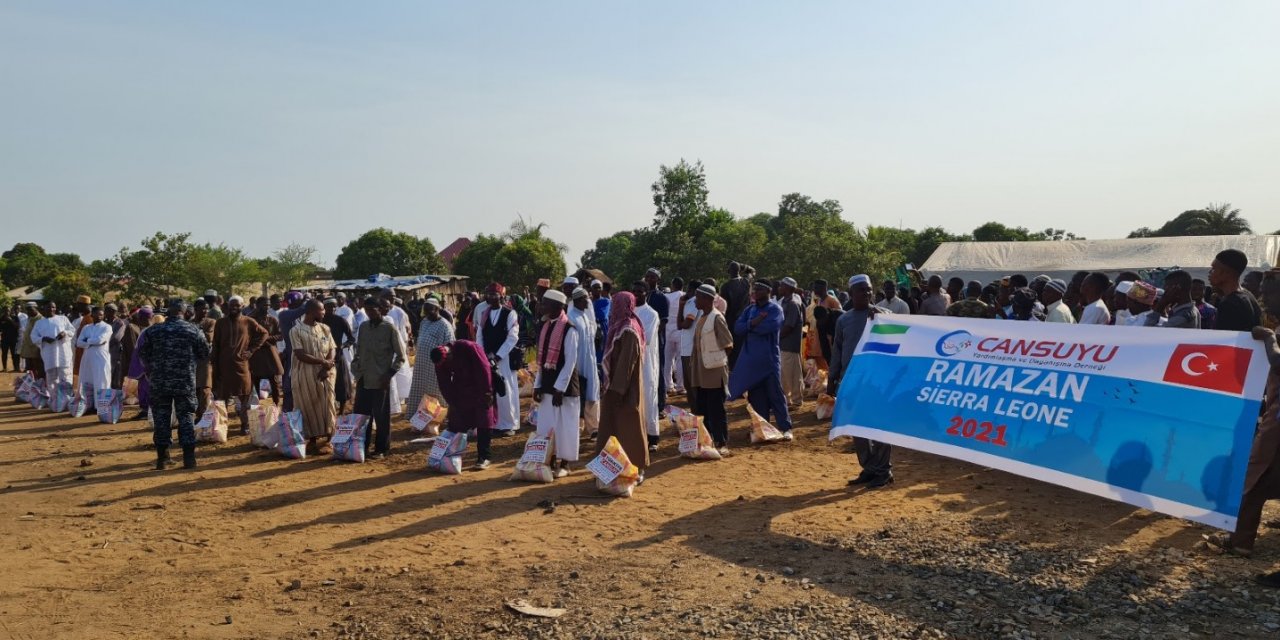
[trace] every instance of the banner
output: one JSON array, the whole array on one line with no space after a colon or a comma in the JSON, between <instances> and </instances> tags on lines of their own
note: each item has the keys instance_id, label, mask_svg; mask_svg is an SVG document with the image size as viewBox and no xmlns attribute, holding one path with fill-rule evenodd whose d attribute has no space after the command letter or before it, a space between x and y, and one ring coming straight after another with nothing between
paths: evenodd
<instances>
[{"instance_id":1,"label":"banner","mask_svg":"<svg viewBox=\"0 0 1280 640\"><path fill-rule=\"evenodd\" d=\"M1260 343L1244 332L1082 325L882 314L869 322L840 385L830 437L855 436L963 460L1063 486L1227 530L1234 529L1269 363Z\"/></svg>"}]
</instances>

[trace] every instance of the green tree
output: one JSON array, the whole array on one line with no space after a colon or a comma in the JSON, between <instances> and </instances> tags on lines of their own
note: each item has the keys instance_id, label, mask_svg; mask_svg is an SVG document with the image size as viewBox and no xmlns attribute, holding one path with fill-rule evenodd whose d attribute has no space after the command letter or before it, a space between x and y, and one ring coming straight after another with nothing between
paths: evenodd
<instances>
[{"instance_id":1,"label":"green tree","mask_svg":"<svg viewBox=\"0 0 1280 640\"><path fill-rule=\"evenodd\" d=\"M4 271L0 273L0 279L12 286L29 286L39 288L49 283L56 274L58 265L45 251L40 245L33 243L17 243L9 250L0 255L5 263Z\"/></svg>"},{"instance_id":2,"label":"green tree","mask_svg":"<svg viewBox=\"0 0 1280 640\"><path fill-rule=\"evenodd\" d=\"M83 294L88 295L96 302L101 302L104 297L105 291L96 288L86 269L73 270L60 270L44 288L43 293L46 300L51 300L57 303L60 308L69 308L76 297Z\"/></svg>"},{"instance_id":3,"label":"green tree","mask_svg":"<svg viewBox=\"0 0 1280 640\"><path fill-rule=\"evenodd\" d=\"M157 231L154 235L141 241L141 249L133 251L123 247L115 258L117 272L125 283L124 295L128 300L138 301L174 295L175 291L188 285L190 279L186 273L194 246L189 241L190 233L167 234Z\"/></svg>"},{"instance_id":4,"label":"green tree","mask_svg":"<svg viewBox=\"0 0 1280 640\"><path fill-rule=\"evenodd\" d=\"M935 226L920 230L916 235L916 243L912 252L906 256L906 261L911 263L918 267L924 264L942 242L955 242L972 240L971 236L967 235L953 234L941 227Z\"/></svg>"},{"instance_id":5,"label":"green tree","mask_svg":"<svg viewBox=\"0 0 1280 640\"><path fill-rule=\"evenodd\" d=\"M673 168L661 164L659 179L651 185L652 200L656 210L653 228L669 228L689 233L697 233L702 225L702 219L710 208L708 202L709 195L704 168L700 160L691 165L682 158Z\"/></svg>"},{"instance_id":6,"label":"green tree","mask_svg":"<svg viewBox=\"0 0 1280 640\"><path fill-rule=\"evenodd\" d=\"M379 273L394 276L400 276L444 273L444 265L431 241L427 238L419 238L403 232L394 232L385 228L376 228L365 233L345 246L336 260L335 277L343 279L362 279Z\"/></svg>"},{"instance_id":7,"label":"green tree","mask_svg":"<svg viewBox=\"0 0 1280 640\"><path fill-rule=\"evenodd\" d=\"M475 287L481 286L495 279L495 264L498 253L505 247L506 242L503 238L494 235L480 234L455 259L452 270L455 274L467 276Z\"/></svg>"},{"instance_id":8,"label":"green tree","mask_svg":"<svg viewBox=\"0 0 1280 640\"><path fill-rule=\"evenodd\" d=\"M527 221L520 216L510 227L507 232L500 236L481 234L454 260L454 273L468 276L476 285L496 280L514 289L532 286L539 278L548 278L557 283L565 277L564 246L545 235L546 224Z\"/></svg>"},{"instance_id":9,"label":"green tree","mask_svg":"<svg viewBox=\"0 0 1280 640\"><path fill-rule=\"evenodd\" d=\"M578 266L582 268L590 268L599 269L611 277L616 278L625 277L624 273L632 268L632 263L638 261L639 257L632 254L640 231L634 230L620 231L610 236L599 238L592 249L588 249L583 255Z\"/></svg>"},{"instance_id":10,"label":"green tree","mask_svg":"<svg viewBox=\"0 0 1280 640\"><path fill-rule=\"evenodd\" d=\"M1185 211L1155 230L1145 227L1135 230L1129 234L1129 238L1152 237L1200 236L1219 235L1242 235L1252 233L1252 228L1248 221L1242 217L1240 209L1232 207L1230 203L1210 204L1204 208Z\"/></svg>"},{"instance_id":11,"label":"green tree","mask_svg":"<svg viewBox=\"0 0 1280 640\"><path fill-rule=\"evenodd\" d=\"M319 268L315 263L317 252L314 247L294 243L277 250L270 257L257 261L262 280L271 291L283 291L294 289L304 284Z\"/></svg>"},{"instance_id":12,"label":"green tree","mask_svg":"<svg viewBox=\"0 0 1280 640\"><path fill-rule=\"evenodd\" d=\"M1032 233L1025 227L1010 227L998 222L991 221L978 227L972 232L973 240L984 242L1001 241L1027 241L1032 239Z\"/></svg>"},{"instance_id":13,"label":"green tree","mask_svg":"<svg viewBox=\"0 0 1280 640\"><path fill-rule=\"evenodd\" d=\"M188 255L184 287L197 294L212 289L228 297L261 278L261 274L257 261L250 259L241 249L229 247L224 244L213 245L207 243L192 247Z\"/></svg>"}]
</instances>

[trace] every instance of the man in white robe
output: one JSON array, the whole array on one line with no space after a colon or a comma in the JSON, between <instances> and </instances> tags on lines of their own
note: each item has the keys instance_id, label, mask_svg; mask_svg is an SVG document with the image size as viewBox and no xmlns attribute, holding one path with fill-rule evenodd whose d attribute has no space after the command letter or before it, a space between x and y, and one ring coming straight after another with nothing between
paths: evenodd
<instances>
[{"instance_id":1,"label":"man in white robe","mask_svg":"<svg viewBox=\"0 0 1280 640\"><path fill-rule=\"evenodd\" d=\"M391 307L385 319L395 326L399 332L403 344L407 350L411 349L411 323L407 312L396 304L398 300L391 289L384 289L381 296L391 302ZM412 370L406 360L394 376L392 381L393 389L390 415L396 415L402 412L401 405L408 396L411 389L412 377Z\"/></svg>"},{"instance_id":2,"label":"man in white robe","mask_svg":"<svg viewBox=\"0 0 1280 640\"><path fill-rule=\"evenodd\" d=\"M556 462L555 478L568 476L570 464L579 461L579 421L582 387L577 365L580 358L580 337L578 328L563 315L567 300L562 292L550 290L543 294L539 309L545 319L543 332L539 336L538 350L539 358L534 379L535 398L539 401L536 432L540 437L554 432ZM567 324L560 349L554 361L550 360L551 351L548 347L554 337L555 323L564 317ZM557 376L553 382L544 378L544 373Z\"/></svg>"},{"instance_id":3,"label":"man in white robe","mask_svg":"<svg viewBox=\"0 0 1280 640\"><path fill-rule=\"evenodd\" d=\"M65 316L58 314L56 304L51 301L45 303L41 311L42 317L37 321L31 332L31 341L39 346L46 374L46 381L51 397L60 383L72 384L73 352L72 345L75 331L71 323Z\"/></svg>"},{"instance_id":4,"label":"man in white robe","mask_svg":"<svg viewBox=\"0 0 1280 640\"><path fill-rule=\"evenodd\" d=\"M92 307L90 319L85 321L76 340L76 348L83 350L79 373L79 391L84 399L93 403L95 391L111 388L111 358L109 348L110 341L115 329L103 320L104 313L101 307Z\"/></svg>"},{"instance_id":5,"label":"man in white robe","mask_svg":"<svg viewBox=\"0 0 1280 640\"><path fill-rule=\"evenodd\" d=\"M641 422L645 425L650 452L657 452L660 433L659 427L660 411L658 393L658 383L661 362L660 343L658 336L661 320L659 314L647 303L648 285L642 280L632 284L632 293L636 299L635 313L643 328L645 341L641 362L642 393L641 404Z\"/></svg>"},{"instance_id":6,"label":"man in white robe","mask_svg":"<svg viewBox=\"0 0 1280 640\"><path fill-rule=\"evenodd\" d=\"M581 401L582 405L581 415L582 427L593 439L599 427L600 380L593 339L597 330L590 295L583 287L577 287L572 293L572 305L568 312L569 321L579 330L577 369L582 381ZM584 338L589 335L592 339Z\"/></svg>"},{"instance_id":7,"label":"man in white robe","mask_svg":"<svg viewBox=\"0 0 1280 640\"><path fill-rule=\"evenodd\" d=\"M666 340L663 367L666 377L665 384L670 393L680 394L685 393L685 384L682 363L680 356L681 351L681 332L679 328L679 320L682 310L680 301L684 293L683 289L684 283L682 279L677 277L671 281L671 291L665 294L668 301L668 316L666 326Z\"/></svg>"},{"instance_id":8,"label":"man in white robe","mask_svg":"<svg viewBox=\"0 0 1280 640\"><path fill-rule=\"evenodd\" d=\"M474 318L474 324L477 335L477 343L496 366L506 385L506 395L496 397L497 419L494 435L498 437L510 436L519 428L520 410L520 400L518 370L524 366L524 362L511 363L512 352L519 342L519 324L516 312L503 304L505 289L501 284L493 283L486 287L484 302L477 306Z\"/></svg>"}]
</instances>

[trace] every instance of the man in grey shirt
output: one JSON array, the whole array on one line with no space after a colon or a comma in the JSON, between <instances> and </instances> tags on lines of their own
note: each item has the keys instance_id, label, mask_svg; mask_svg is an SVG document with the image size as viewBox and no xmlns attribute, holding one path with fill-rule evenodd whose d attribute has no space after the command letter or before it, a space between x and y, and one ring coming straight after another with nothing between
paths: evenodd
<instances>
[{"instance_id":1,"label":"man in grey shirt","mask_svg":"<svg viewBox=\"0 0 1280 640\"><path fill-rule=\"evenodd\" d=\"M1177 328L1201 329L1201 319L1196 304L1191 300L1190 293L1192 279L1189 273L1183 270L1175 270L1165 277L1165 292L1147 316L1144 324L1149 327L1158 326ZM1162 322L1167 311L1167 321Z\"/></svg>"},{"instance_id":2,"label":"man in grey shirt","mask_svg":"<svg viewBox=\"0 0 1280 640\"><path fill-rule=\"evenodd\" d=\"M869 320L879 313L892 313L884 309L872 306L871 282L869 276L861 274L852 277L849 281L850 309L841 316L835 328L832 352L832 359L829 365L828 394L836 396L841 381ZM890 445L861 438L854 438L854 447L862 470L857 477L849 481L850 485L866 484L872 489L887 486L893 482Z\"/></svg>"},{"instance_id":3,"label":"man in grey shirt","mask_svg":"<svg viewBox=\"0 0 1280 640\"><path fill-rule=\"evenodd\" d=\"M804 387L801 354L801 345L803 334L804 318L796 295L797 283L793 278L787 277L780 281L778 289L779 302L783 310L783 322L780 331L781 372L783 389L788 404L791 409L798 409L802 403Z\"/></svg>"}]
</instances>

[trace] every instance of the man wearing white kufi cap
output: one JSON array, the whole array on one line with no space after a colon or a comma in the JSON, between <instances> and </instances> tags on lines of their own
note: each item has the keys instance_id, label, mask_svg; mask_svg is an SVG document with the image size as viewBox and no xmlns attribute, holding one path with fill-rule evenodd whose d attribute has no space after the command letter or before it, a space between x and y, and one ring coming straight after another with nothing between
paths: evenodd
<instances>
[{"instance_id":1,"label":"man wearing white kufi cap","mask_svg":"<svg viewBox=\"0 0 1280 640\"><path fill-rule=\"evenodd\" d=\"M891 314L886 309L874 307L871 303L871 281L868 275L858 274L849 279L850 308L841 316L835 328L828 382L828 394L837 395L842 378L869 322L879 314ZM855 450L862 470L849 484L867 484L869 488L883 487L893 482L890 457L891 445L854 437Z\"/></svg>"},{"instance_id":2,"label":"man wearing white kufi cap","mask_svg":"<svg viewBox=\"0 0 1280 640\"><path fill-rule=\"evenodd\" d=\"M561 291L547 291L542 298L540 312L544 320L538 337L536 369L534 384L535 401L539 402L537 432L541 437L554 432L556 464L556 477L562 477L568 473L568 465L579 460L579 420L581 405L581 380L577 370L581 338L578 328L565 315L568 299Z\"/></svg>"}]
</instances>

